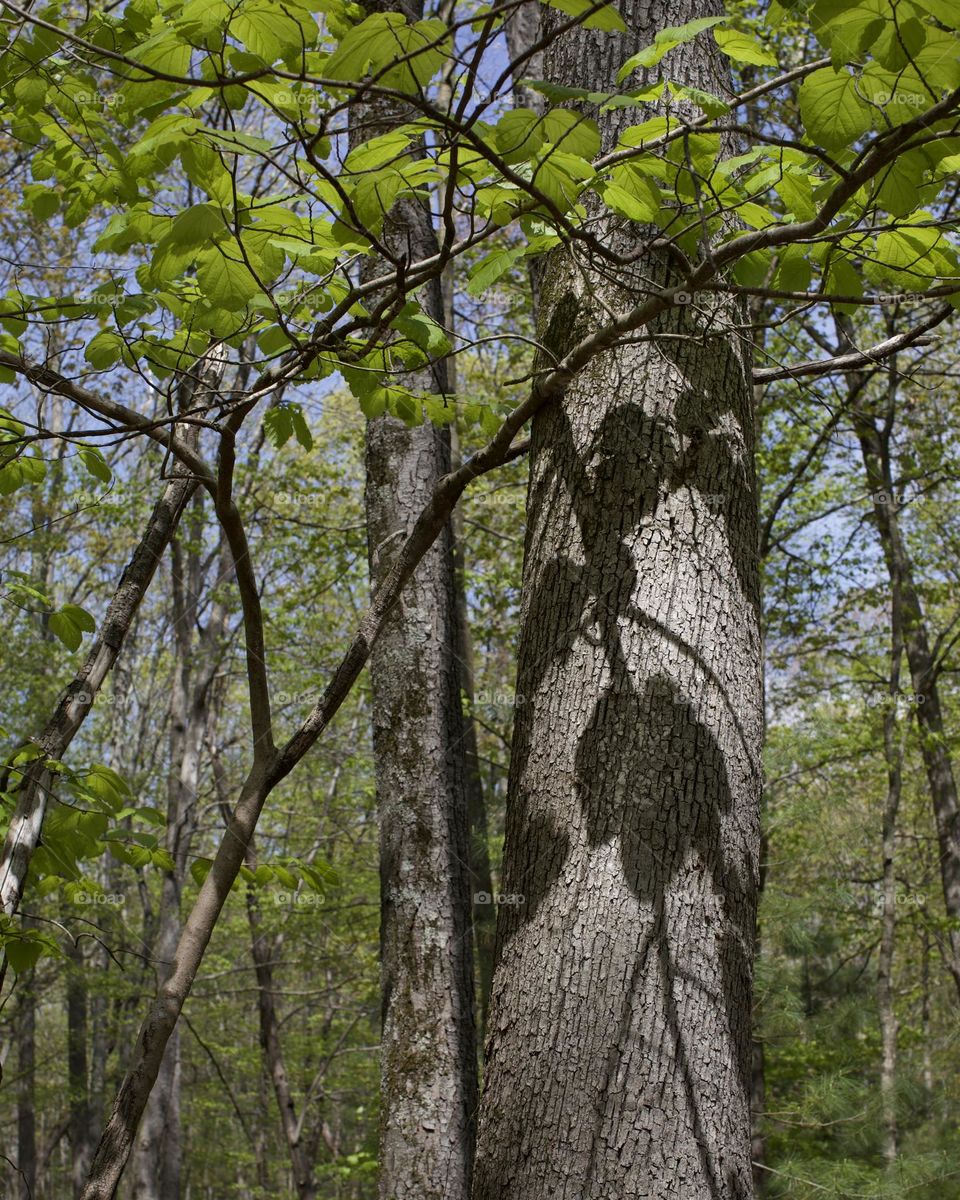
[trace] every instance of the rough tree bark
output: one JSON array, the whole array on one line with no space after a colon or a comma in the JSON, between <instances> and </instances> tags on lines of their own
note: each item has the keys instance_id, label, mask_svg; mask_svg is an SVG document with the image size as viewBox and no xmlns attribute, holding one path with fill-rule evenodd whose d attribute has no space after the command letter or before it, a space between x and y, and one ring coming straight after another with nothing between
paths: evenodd
<instances>
[{"instance_id":1,"label":"rough tree bark","mask_svg":"<svg viewBox=\"0 0 960 1200\"><path fill-rule=\"evenodd\" d=\"M449 526L423 561L371 653L375 760L380 821L382 998L381 1195L390 1200L459 1200L468 1195L476 1076L468 857L469 839L465 798L452 543ZM368 427L366 505L371 581L375 591L389 569L398 542L450 466L448 439L432 424L409 428L391 417L381 417ZM412 204L405 225L415 219Z\"/></svg>"},{"instance_id":2,"label":"rough tree bark","mask_svg":"<svg viewBox=\"0 0 960 1200\"><path fill-rule=\"evenodd\" d=\"M452 525L448 522L390 617L370 657L374 742L380 834L382 1039L381 1044L380 1191L383 1200L468 1200L473 1153L477 1077L470 888L470 849L459 655L461 647ZM365 504L371 585L375 594L389 571L402 539L451 465L449 432L426 422L411 428L388 414L367 422ZM417 259L437 249L430 213L418 200L401 200L386 217L380 243L390 257ZM352 115L354 132L362 141L410 117L394 103L370 101ZM444 362L408 380L413 388L448 394L449 386ZM445 317L439 278L417 296L425 312L440 325ZM384 9L401 8L411 22L422 17L420 0L379 5ZM372 261L367 268L372 276L382 267Z\"/></svg>"},{"instance_id":3,"label":"rough tree bark","mask_svg":"<svg viewBox=\"0 0 960 1200\"><path fill-rule=\"evenodd\" d=\"M474 1200L605 1200L612 1196L736 1200L752 1196L750 1153L751 980L758 864L762 713L753 418L749 362L731 328L738 312L720 305L706 318L691 305L649 325L654 341L604 353L570 384L563 400L534 417L518 680L525 701L515 724L502 889L516 901L501 908ZM621 4L631 34L617 39L577 29L547 49L544 75L556 83L609 91L620 63L661 28L707 14L704 5ZM541 338L555 355L604 309L668 276L665 265L647 260L632 278L613 283L556 252L541 282ZM699 42L672 57L671 76L717 94L724 88L724 72L710 43ZM599 236L624 246L636 235L601 214ZM600 117L607 147L628 118L608 113Z\"/></svg>"}]
</instances>

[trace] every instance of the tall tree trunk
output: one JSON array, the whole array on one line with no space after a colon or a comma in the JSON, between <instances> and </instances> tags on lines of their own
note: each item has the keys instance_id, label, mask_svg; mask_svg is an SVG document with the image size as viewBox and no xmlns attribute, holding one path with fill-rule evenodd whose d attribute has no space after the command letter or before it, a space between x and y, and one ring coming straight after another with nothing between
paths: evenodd
<instances>
[{"instance_id":1,"label":"tall tree trunk","mask_svg":"<svg viewBox=\"0 0 960 1200\"><path fill-rule=\"evenodd\" d=\"M598 1200L639 1195L687 1200L743 1200L753 1194L750 1157L751 973L755 937L762 730L757 521L750 365L733 330L739 311L724 301L712 314L709 337L697 312L674 309L646 330L656 340L607 352L571 382L563 400L534 417L517 688L525 699L515 723L502 888L515 902L501 907L474 1200ZM560 356L568 338L582 335L606 303L615 308L670 277L665 264L651 259L616 284L557 251L543 276L540 339ZM544 73L552 82L609 91L621 62L660 29L706 14L701 4L655 5L621 4L631 35L617 39L577 29L547 50ZM716 50L703 40L674 55L671 76L717 94L726 86ZM636 244L623 222L594 213L596 234L618 248ZM602 115L605 146L613 144L624 116Z\"/></svg>"},{"instance_id":2,"label":"tall tree trunk","mask_svg":"<svg viewBox=\"0 0 960 1200\"><path fill-rule=\"evenodd\" d=\"M69 1135L71 1154L71 1178L75 1200L80 1196L95 1144L90 1101L87 1048L88 1038L88 994L85 974L86 966L79 945L73 944L71 948L66 987L68 1039L67 1044L67 1056L70 1121Z\"/></svg>"},{"instance_id":3,"label":"tall tree trunk","mask_svg":"<svg viewBox=\"0 0 960 1200\"><path fill-rule=\"evenodd\" d=\"M382 1000L381 1195L386 1200L464 1200L468 1196L476 1080L470 911L469 832L464 790L457 619L450 527L423 561L371 653L375 758L380 819ZM449 441L429 424L409 429L388 416L369 424L367 447L367 513L371 577L374 590L389 568L398 530L407 530L440 476L449 469Z\"/></svg>"},{"instance_id":4,"label":"tall tree trunk","mask_svg":"<svg viewBox=\"0 0 960 1200\"><path fill-rule=\"evenodd\" d=\"M38 1176L36 1125L35 1071L36 1055L36 1017L35 972L31 971L20 980L17 1017L17 1065L18 1071L17 1100L17 1195L20 1200L36 1200ZM26 928L32 922L25 917L22 924Z\"/></svg>"},{"instance_id":5,"label":"tall tree trunk","mask_svg":"<svg viewBox=\"0 0 960 1200\"><path fill-rule=\"evenodd\" d=\"M764 1119L766 1107L766 1070L765 1043L760 1025L760 1015L755 1003L752 1018L751 1070L750 1083L751 1140L751 1160L755 1195L759 1197L766 1194L768 1181L766 1128ZM760 845L760 865L757 904L762 900L766 879L769 850L766 832L762 830ZM759 956L761 943L761 928L758 920L755 950L755 955Z\"/></svg>"},{"instance_id":6,"label":"tall tree trunk","mask_svg":"<svg viewBox=\"0 0 960 1200\"><path fill-rule=\"evenodd\" d=\"M393 611L369 658L373 701L373 735L380 823L382 1036L381 1045L380 1194L383 1200L467 1200L470 1189L477 1076L470 887L470 837L465 784L458 611L452 526L449 521ZM449 432L426 422L412 428L386 414L368 423L366 450L366 512L371 586L375 593L388 572L401 541L451 463ZM399 202L386 218L381 241L390 254L417 258L437 249L429 210L415 200ZM355 117L362 140L410 117L390 101L369 102ZM426 392L449 392L445 362L407 381ZM440 283L432 281L417 297L427 315L442 325L444 314ZM419 0L401 6L411 21L421 15Z\"/></svg>"},{"instance_id":7,"label":"tall tree trunk","mask_svg":"<svg viewBox=\"0 0 960 1200\"><path fill-rule=\"evenodd\" d=\"M185 553L179 537L172 544L174 663L170 705L170 752L167 796L166 847L173 861L173 868L163 873L152 951L159 987L170 976L181 927L180 903L190 861L190 848L196 827L201 755L213 709L214 677L221 658L226 615L222 605L211 597L211 613L198 642L193 636L199 622L204 581L202 567L204 494L197 492L186 526L189 548ZM140 1127L133 1169L133 1200L180 1200L182 1163L180 1026L173 1029ZM218 558L218 580L229 571L229 560L224 554Z\"/></svg>"},{"instance_id":8,"label":"tall tree trunk","mask_svg":"<svg viewBox=\"0 0 960 1200\"><path fill-rule=\"evenodd\" d=\"M458 643L456 649L462 695L466 701L466 709L461 713L464 781L469 831L469 885L473 903L472 918L478 990L479 1041L482 1046L493 971L496 919L486 803L478 747L477 723L473 713L474 689L474 660L465 582L465 534L462 510L458 505L451 516L454 572L453 583ZM441 277L442 324L452 343L456 336L455 275L451 264ZM438 105L452 109L456 94L455 80L458 64L455 56L451 56L438 88ZM451 468L455 470L462 464L457 420L449 426ZM456 359L452 355L445 362L447 392L457 394ZM444 0L439 13L449 25L456 17L456 0ZM446 188L440 187L437 207L444 212L448 197Z\"/></svg>"},{"instance_id":9,"label":"tall tree trunk","mask_svg":"<svg viewBox=\"0 0 960 1200\"><path fill-rule=\"evenodd\" d=\"M877 972L877 995L881 1045L880 1091L883 1122L883 1153L886 1164L893 1166L898 1156L898 1129L896 1103L896 1085L898 1029L894 1003L893 966L895 952L897 889L895 854L897 821L902 788L903 744L899 735L898 704L903 647L901 614L902 603L898 588L894 588L891 600L891 665L889 689L890 697L883 724L884 751L887 768L887 793L883 814L882 837L882 901L881 934Z\"/></svg>"},{"instance_id":10,"label":"tall tree trunk","mask_svg":"<svg viewBox=\"0 0 960 1200\"><path fill-rule=\"evenodd\" d=\"M887 397L887 416L883 421L872 413L864 393L864 375L855 373L848 376L854 423L859 442L876 525L892 589L900 592L904 646L911 677L922 755L931 799L938 843L941 880L945 908L952 925L946 936L945 957L960 1000L960 809L952 760L946 741L937 669L913 567L901 526L889 444L896 413L896 382L893 376L893 394ZM848 317L837 316L836 320L841 342L853 343L853 327Z\"/></svg>"}]
</instances>

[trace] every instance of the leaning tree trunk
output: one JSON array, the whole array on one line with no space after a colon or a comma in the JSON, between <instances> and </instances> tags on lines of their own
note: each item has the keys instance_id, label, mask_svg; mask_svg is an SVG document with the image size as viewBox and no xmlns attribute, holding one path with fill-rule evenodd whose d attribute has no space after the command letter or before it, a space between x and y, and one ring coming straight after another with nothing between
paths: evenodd
<instances>
[{"instance_id":1,"label":"leaning tree trunk","mask_svg":"<svg viewBox=\"0 0 960 1200\"><path fill-rule=\"evenodd\" d=\"M470 1189L477 1076L469 862L470 838L465 785L458 618L452 528L449 522L407 587L370 654L374 742L380 834L382 1031L381 1048L380 1193L382 1200L467 1200ZM449 433L427 422L411 427L387 414L368 422L366 449L366 515L371 585L374 592L386 576L403 539L451 463ZM429 210L417 200L401 200L387 216L380 242L397 260L409 256L416 260L437 250ZM409 119L410 113L388 101L366 103L352 118L363 141ZM449 392L444 362L405 381L424 392ZM441 283L432 281L417 297L426 315L443 324ZM416 0L402 8L410 21L421 15Z\"/></svg>"},{"instance_id":2,"label":"leaning tree trunk","mask_svg":"<svg viewBox=\"0 0 960 1200\"><path fill-rule=\"evenodd\" d=\"M608 351L572 381L563 400L534 418L517 689L525 698L515 725L502 888L514 902L501 906L474 1200L608 1200L612 1197L744 1200L752 1195L750 1151L751 977L757 894L762 727L757 522L750 364L732 328L739 312L724 301L705 318L697 308L675 309L646 331L655 341ZM570 336L582 336L604 304L618 310L651 281L667 282L667 268L651 258L617 283L558 252L545 273L541 296L541 339L558 356ZM660 29L704 14L703 5L621 4L631 31L626 39L575 30L547 50L546 79L600 91L612 88L619 63ZM725 85L714 47L699 42L672 57L672 76L717 94ZM635 244L636 233L599 213L598 237L621 250ZM616 139L623 113L601 116L606 147Z\"/></svg>"}]
</instances>

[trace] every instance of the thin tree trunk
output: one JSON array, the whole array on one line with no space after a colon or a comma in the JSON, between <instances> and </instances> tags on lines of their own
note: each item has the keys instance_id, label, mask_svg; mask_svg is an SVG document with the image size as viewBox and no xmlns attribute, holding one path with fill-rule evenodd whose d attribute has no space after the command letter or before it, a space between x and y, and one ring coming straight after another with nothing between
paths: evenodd
<instances>
[{"instance_id":1,"label":"thin tree trunk","mask_svg":"<svg viewBox=\"0 0 960 1200\"><path fill-rule=\"evenodd\" d=\"M922 931L921 954L921 1002L922 1070L923 1095L924 1099L923 1112L924 1117L929 1118L933 1112L934 1077L932 1059L932 1039L930 964L930 936L928 928L925 924Z\"/></svg>"},{"instance_id":2,"label":"thin tree trunk","mask_svg":"<svg viewBox=\"0 0 960 1200\"><path fill-rule=\"evenodd\" d=\"M464 787L458 635L451 534L448 526L408 587L371 655L375 757L380 818L382 999L381 1196L386 1200L463 1200L468 1196L476 1077L470 911L469 834ZM367 513L371 579L375 591L389 569L398 531L405 531L450 465L448 439L430 424L409 429L387 416L369 424L367 447Z\"/></svg>"},{"instance_id":3,"label":"thin tree trunk","mask_svg":"<svg viewBox=\"0 0 960 1200\"><path fill-rule=\"evenodd\" d=\"M880 1092L883 1123L883 1154L885 1162L892 1167L898 1156L898 1130L896 1100L897 1049L898 1028L894 1003L893 976L896 930L897 883L895 870L896 830L902 787L903 744L899 735L898 702L900 687L900 665L903 652L901 595L895 586L891 599L891 661L889 706L884 715L884 750L887 767L887 793L883 814L882 837L882 904L881 935L877 973L877 994L881 1044Z\"/></svg>"},{"instance_id":4,"label":"thin tree trunk","mask_svg":"<svg viewBox=\"0 0 960 1200\"><path fill-rule=\"evenodd\" d=\"M467 703L461 715L464 782L469 829L469 864L476 973L478 988L478 1043L482 1048L493 971L496 919L486 800L479 758L477 723L473 712L474 690L474 658L465 583L465 530L460 507L454 509L451 519L454 574L453 581L458 643L456 651L460 674L461 692ZM441 279L443 326L453 344L456 338L455 273L450 265ZM456 58L450 57L447 71L438 88L438 103L442 108L451 106L455 98ZM458 426L455 419L449 427L451 467L456 470L462 463ZM446 360L446 388L451 395L456 395L458 388L455 356ZM444 20L453 23L456 6L447 0L440 12ZM441 187L437 198L442 212L447 202L447 190Z\"/></svg>"},{"instance_id":5,"label":"thin tree trunk","mask_svg":"<svg viewBox=\"0 0 960 1200\"><path fill-rule=\"evenodd\" d=\"M37 1200L38 1167L36 1125L35 1071L36 1057L36 1013L35 972L31 971L20 980L17 1019L18 1076L17 1095L17 1195L20 1200ZM29 925L29 919L24 919L24 926Z\"/></svg>"},{"instance_id":6,"label":"thin tree trunk","mask_svg":"<svg viewBox=\"0 0 960 1200\"><path fill-rule=\"evenodd\" d=\"M71 946L66 987L68 1040L67 1049L68 1084L70 1116L71 1179L75 1200L80 1196L95 1144L90 1103L87 1048L88 1038L88 998L86 978L86 966L79 946L75 944Z\"/></svg>"},{"instance_id":7,"label":"thin tree trunk","mask_svg":"<svg viewBox=\"0 0 960 1200\"><path fill-rule=\"evenodd\" d=\"M257 898L252 888L247 888L246 903L251 940L251 955L254 962L258 986L259 1037L263 1058L271 1079L287 1146L297 1200L316 1200L317 1184L314 1178L310 1139L304 1138L302 1123L298 1118L286 1068L280 1037L272 966L273 949L271 940L262 927ZM252 847L248 851L247 865L256 870L256 857Z\"/></svg>"},{"instance_id":8,"label":"thin tree trunk","mask_svg":"<svg viewBox=\"0 0 960 1200\"><path fill-rule=\"evenodd\" d=\"M525 701L515 721L502 889L514 902L501 906L474 1200L601 1200L642 1195L687 1200L742 1200L753 1195L750 1151L751 979L756 913L762 732L757 520L750 365L733 330L739 310L724 303L712 313L711 336L704 337L698 313L675 310L648 327L648 333L690 334L607 352L569 385L564 400L534 417L517 688ZM541 284L541 341L557 356L604 310L670 278L665 264L651 260L615 285L556 251ZM544 75L555 83L608 91L621 61L661 29L705 14L702 6L628 4L619 6L632 33L619 39L577 29L547 49ZM671 77L716 93L726 85L717 54L705 40L673 56ZM594 213L597 234L620 249L634 241L622 222ZM618 136L622 114L600 116L606 147Z\"/></svg>"},{"instance_id":9,"label":"thin tree trunk","mask_svg":"<svg viewBox=\"0 0 960 1200\"><path fill-rule=\"evenodd\" d=\"M174 866L163 873L153 952L159 987L169 978L181 929L181 894L187 878L192 840L196 829L202 746L215 710L214 676L221 661L227 611L211 596L211 613L198 641L195 637L204 583L202 567L203 495L198 492L189 518L189 549L185 555L177 538L172 545L175 656L170 706L170 760L167 801L166 846ZM180 1200L182 1161L180 1032L177 1027L172 1033L140 1128L133 1168L133 1200ZM217 556L217 581L230 570L228 557Z\"/></svg>"},{"instance_id":10,"label":"thin tree trunk","mask_svg":"<svg viewBox=\"0 0 960 1200\"><path fill-rule=\"evenodd\" d=\"M380 831L382 1036L381 1041L380 1188L381 1200L467 1200L470 1191L477 1075L470 889L470 836L464 758L460 657L465 644L458 611L452 523L448 524L410 582L370 656L376 772ZM390 570L401 540L451 465L450 434L427 421L411 428L388 414L368 422L366 449L366 514L371 585L375 594ZM399 202L385 219L382 241L390 254L419 257L437 249L429 210L415 200ZM369 102L354 117L363 140L407 119L409 114L389 102ZM407 380L412 388L447 394L450 390L444 362ZM442 325L444 314L440 282L436 279L417 296L425 314ZM410 20L421 14L417 1L402 7Z\"/></svg>"}]
</instances>

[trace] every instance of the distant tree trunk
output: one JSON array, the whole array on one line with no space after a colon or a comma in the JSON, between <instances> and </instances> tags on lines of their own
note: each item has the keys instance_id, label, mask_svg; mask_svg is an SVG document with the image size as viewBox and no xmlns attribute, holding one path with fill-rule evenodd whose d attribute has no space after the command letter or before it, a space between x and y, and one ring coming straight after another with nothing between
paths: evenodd
<instances>
[{"instance_id":1,"label":"distant tree trunk","mask_svg":"<svg viewBox=\"0 0 960 1200\"><path fill-rule=\"evenodd\" d=\"M934 1080L931 1049L932 1043L931 1013L930 956L930 936L928 928L925 924L922 930L921 955L921 1014L922 1054L923 1114L926 1119L933 1114L933 1104Z\"/></svg>"},{"instance_id":2,"label":"distant tree trunk","mask_svg":"<svg viewBox=\"0 0 960 1200\"><path fill-rule=\"evenodd\" d=\"M473 1152L477 1076L470 887L470 842L465 779L459 655L463 645L458 617L452 525L448 525L424 559L370 653L374 748L380 828L382 1038L381 1043L380 1190L381 1200L468 1200ZM374 593L384 578L403 539L451 462L449 433L426 422L411 428L390 415L368 421L366 449L366 515L371 585ZM381 240L391 255L420 257L437 249L429 210L416 200L401 200L386 217ZM362 140L410 118L393 101L371 101L353 115ZM442 361L406 382L427 392L448 393L446 365ZM444 314L440 283L435 279L417 297L427 315L442 325ZM422 15L419 0L404 4L378 4L382 10L401 8L411 21Z\"/></svg>"},{"instance_id":3,"label":"distant tree trunk","mask_svg":"<svg viewBox=\"0 0 960 1200\"><path fill-rule=\"evenodd\" d=\"M752 1019L751 1072L750 1085L751 1137L751 1157L754 1188L756 1196L763 1196L767 1193L768 1173L766 1169L767 1148L764 1117L766 1106L766 1069L765 1044L760 1027L760 1017L755 1004ZM757 901L758 907L762 899L766 880L769 850L766 834L762 831L760 846L760 863ZM755 954L760 956L761 928L758 920Z\"/></svg>"},{"instance_id":4,"label":"distant tree trunk","mask_svg":"<svg viewBox=\"0 0 960 1200\"><path fill-rule=\"evenodd\" d=\"M202 746L211 719L214 677L221 658L225 618L224 606L213 600L209 618L198 642L193 635L199 623L204 580L202 567L203 493L198 492L184 524L189 543L186 554L179 538L172 542L174 664L170 706L170 750L167 798L166 847L173 861L173 868L164 872L152 946L159 987L170 974L181 929L181 896L189 868L190 848L196 827ZM180 1026L176 1025L168 1041L157 1080L150 1095L138 1135L132 1170L134 1200L180 1200L182 1164ZM220 556L218 578L223 578L229 570L227 555Z\"/></svg>"},{"instance_id":5,"label":"distant tree trunk","mask_svg":"<svg viewBox=\"0 0 960 1200\"><path fill-rule=\"evenodd\" d=\"M17 1091L17 1195L20 1200L36 1200L38 1176L36 1129L35 1067L36 1059L36 1003L34 985L35 974L31 971L19 981L17 1015L18 1080ZM23 927L28 927L30 923L28 918L23 918Z\"/></svg>"},{"instance_id":6,"label":"distant tree trunk","mask_svg":"<svg viewBox=\"0 0 960 1200\"><path fill-rule=\"evenodd\" d=\"M750 1151L751 993L758 874L762 680L753 413L749 365L734 327L740 310L723 300L706 319L692 306L674 309L645 332L675 335L606 352L570 384L563 400L534 417L517 689L525 697L515 724L501 890L514 901L501 906L474 1200L594 1200L638 1196L687 1200L744 1200L753 1194ZM558 250L545 271L541 293L541 339L554 355L587 330L606 303L616 310L670 277L666 264L650 259L616 284ZM629 2L619 7L632 32L624 39L576 29L547 49L544 76L556 83L607 91L621 62L662 28L706 14L701 4L649 5ZM726 77L714 48L704 38L674 54L671 76L717 94ZM620 250L636 241L624 222L594 212L596 235ZM600 116L607 148L617 137L621 113Z\"/></svg>"},{"instance_id":7,"label":"distant tree trunk","mask_svg":"<svg viewBox=\"0 0 960 1200\"><path fill-rule=\"evenodd\" d=\"M900 508L890 451L890 438L895 417L896 395L896 375L890 376L892 392L888 393L885 418L879 418L872 412L865 397L862 373L848 376L855 429L859 441L872 508L892 589L900 592L904 645L911 676L915 712L920 734L920 745L931 798L938 843L941 880L946 912L952 927L946 935L945 958L960 1000L960 812L954 768L946 740L938 680L939 670L932 650L925 616L899 517ZM837 316L836 320L841 342L853 343L852 325L848 317Z\"/></svg>"},{"instance_id":8,"label":"distant tree trunk","mask_svg":"<svg viewBox=\"0 0 960 1200\"><path fill-rule=\"evenodd\" d=\"M881 936L877 973L877 994L881 1044L881 1065L880 1086L883 1121L883 1156L888 1165L894 1165L898 1152L898 1129L896 1103L897 1046L898 1030L894 1001L893 978L897 912L896 847L896 830L902 787L903 745L899 735L898 704L903 647L902 628L902 598L895 587L891 599L891 637L889 705L883 716L884 751L887 768L887 793L883 814L882 837L882 903Z\"/></svg>"},{"instance_id":9,"label":"distant tree trunk","mask_svg":"<svg viewBox=\"0 0 960 1200\"><path fill-rule=\"evenodd\" d=\"M70 953L70 964L67 970L66 990L67 1010L67 1056L70 1121L69 1135L71 1154L71 1175L74 1198L80 1196L95 1144L90 1102L87 1052L88 1040L88 997L85 973L86 965L78 945L72 945Z\"/></svg>"}]
</instances>

